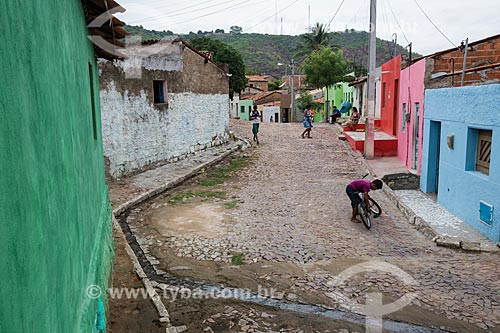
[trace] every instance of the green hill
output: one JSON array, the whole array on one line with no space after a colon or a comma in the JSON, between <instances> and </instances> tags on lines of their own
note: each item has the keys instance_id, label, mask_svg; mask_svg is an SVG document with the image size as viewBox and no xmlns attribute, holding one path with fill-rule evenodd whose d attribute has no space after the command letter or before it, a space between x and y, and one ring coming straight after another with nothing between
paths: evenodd
<instances>
[{"instance_id":1,"label":"green hill","mask_svg":"<svg viewBox=\"0 0 500 333\"><path fill-rule=\"evenodd\" d=\"M188 42L193 38L204 36L220 40L230 45L241 53L246 66L247 72L253 72L263 74L272 74L278 77L284 76L285 68L282 66L277 66L277 63L288 64L300 45L300 39L298 36L282 35L236 33L219 33L198 31L198 33L191 33L187 35L179 35ZM341 32L336 32L332 33L331 45L342 49L345 59L353 62L359 67L362 65L367 67L369 38L369 33L362 31L356 31L352 29ZM133 35L141 35L143 40L158 39L174 35L172 31L152 31L144 29L140 26L126 26L126 30ZM377 39L377 66L391 59L394 51L394 44L388 41ZM407 51L401 46L397 44L396 49L397 54L407 54Z\"/></svg>"}]
</instances>

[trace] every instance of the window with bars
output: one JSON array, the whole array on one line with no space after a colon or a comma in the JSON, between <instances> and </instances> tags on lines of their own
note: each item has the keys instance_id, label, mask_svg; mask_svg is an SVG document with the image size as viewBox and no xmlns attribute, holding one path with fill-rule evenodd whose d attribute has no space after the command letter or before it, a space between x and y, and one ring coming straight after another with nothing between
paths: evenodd
<instances>
[{"instance_id":1,"label":"window with bars","mask_svg":"<svg viewBox=\"0 0 500 333\"><path fill-rule=\"evenodd\" d=\"M406 119L407 105L406 103L402 103L402 111L401 122L401 126L402 132L405 132L406 128Z\"/></svg>"},{"instance_id":2,"label":"window with bars","mask_svg":"<svg viewBox=\"0 0 500 333\"><path fill-rule=\"evenodd\" d=\"M489 176L490 162L491 147L492 135L492 130L478 130L478 134L476 155L475 166L475 170L479 171Z\"/></svg>"}]
</instances>

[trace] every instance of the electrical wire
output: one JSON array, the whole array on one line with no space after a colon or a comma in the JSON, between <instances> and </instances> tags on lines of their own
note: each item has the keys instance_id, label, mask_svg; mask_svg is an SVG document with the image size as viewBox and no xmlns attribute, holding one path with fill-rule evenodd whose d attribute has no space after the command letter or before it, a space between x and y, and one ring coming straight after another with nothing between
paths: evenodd
<instances>
[{"instance_id":1,"label":"electrical wire","mask_svg":"<svg viewBox=\"0 0 500 333\"><path fill-rule=\"evenodd\" d=\"M392 39L391 31L388 20L387 13L386 5L384 0L380 1L382 2L383 15L387 28L387 34L391 36L391 37L387 39ZM390 49L390 47L387 47L387 51L388 51L390 59L391 58L393 57L392 52ZM387 43L386 45L387 46Z\"/></svg>"},{"instance_id":2,"label":"electrical wire","mask_svg":"<svg viewBox=\"0 0 500 333\"><path fill-rule=\"evenodd\" d=\"M414 0L415 3L420 10L429 21L443 37L449 41L452 46L458 49L458 46L445 35L438 27L430 18L416 0Z\"/></svg>"},{"instance_id":3,"label":"electrical wire","mask_svg":"<svg viewBox=\"0 0 500 333\"><path fill-rule=\"evenodd\" d=\"M390 6L390 1L388 0L387 4L388 4L390 10L397 24L403 35L403 36L408 44L410 43L410 42L406 36L406 35L399 22L397 19L396 15L395 15L391 5Z\"/></svg>"},{"instance_id":4,"label":"electrical wire","mask_svg":"<svg viewBox=\"0 0 500 333\"><path fill-rule=\"evenodd\" d=\"M254 17L260 17L264 15L265 14L269 13L269 9L268 6L266 6L261 10L252 15ZM251 5L241 7L241 8L250 7L255 7L256 4L265 3L269 3L269 0L265 0L258 2L250 4ZM242 21L240 25L243 27L245 26L254 20L253 18L249 18L249 19ZM277 13L273 14L276 15L276 14Z\"/></svg>"},{"instance_id":5,"label":"electrical wire","mask_svg":"<svg viewBox=\"0 0 500 333\"><path fill-rule=\"evenodd\" d=\"M240 2L228 7L209 13L193 18L183 21L170 24L170 26L173 26L189 22L197 20L201 18L220 13L228 10L238 6L247 2L249 1L247 0L243 0L245 1ZM153 30L160 29L164 27L164 25L161 26L153 28ZM231 0L233 1L235 0Z\"/></svg>"},{"instance_id":6,"label":"electrical wire","mask_svg":"<svg viewBox=\"0 0 500 333\"><path fill-rule=\"evenodd\" d=\"M339 6L335 12L333 16L330 20L327 26L327 30L331 29L330 28L330 26L332 22L333 21L340 10L345 1L346 0L342 0Z\"/></svg>"},{"instance_id":7,"label":"electrical wire","mask_svg":"<svg viewBox=\"0 0 500 333\"><path fill-rule=\"evenodd\" d=\"M192 6L185 7L181 9L170 12L168 15L160 15L149 17L147 17L143 19L130 22L131 24L138 23L154 21L163 19L164 18L174 17L183 15L203 10L208 9L209 9L228 3L233 2L238 0L230 0L215 4L205 7L192 10L179 13L177 12L181 11L198 6L202 4L214 1L215 0L207 0L196 5ZM174 13L176 14L171 14Z\"/></svg>"},{"instance_id":8,"label":"electrical wire","mask_svg":"<svg viewBox=\"0 0 500 333\"><path fill-rule=\"evenodd\" d=\"M355 28L357 21L356 23L356 18L359 13L360 12L362 8L366 8L366 2L369 0L365 0L361 3L360 7L356 10L353 21L354 21L354 26Z\"/></svg>"},{"instance_id":9,"label":"electrical wire","mask_svg":"<svg viewBox=\"0 0 500 333\"><path fill-rule=\"evenodd\" d=\"M281 10L266 18L254 25L248 28L246 28L246 31L248 31L254 28L264 22L274 17L278 14L284 11L299 1L301 0L295 0L287 6L282 9Z\"/></svg>"}]
</instances>

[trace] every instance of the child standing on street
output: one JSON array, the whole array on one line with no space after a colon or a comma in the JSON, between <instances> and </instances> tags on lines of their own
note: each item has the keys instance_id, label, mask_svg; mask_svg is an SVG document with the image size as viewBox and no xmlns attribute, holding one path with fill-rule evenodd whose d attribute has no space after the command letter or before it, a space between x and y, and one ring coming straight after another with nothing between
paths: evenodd
<instances>
[{"instance_id":1,"label":"child standing on street","mask_svg":"<svg viewBox=\"0 0 500 333\"><path fill-rule=\"evenodd\" d=\"M252 121L252 125L253 141L259 144L258 136L259 126L259 119L261 116L257 109L257 105L253 105L253 110L250 116L250 121Z\"/></svg>"}]
</instances>

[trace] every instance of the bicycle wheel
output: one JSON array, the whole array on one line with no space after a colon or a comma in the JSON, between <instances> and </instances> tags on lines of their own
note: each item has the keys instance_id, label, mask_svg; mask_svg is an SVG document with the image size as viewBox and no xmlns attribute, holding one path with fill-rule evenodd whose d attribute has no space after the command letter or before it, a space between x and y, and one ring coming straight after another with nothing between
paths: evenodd
<instances>
[{"instance_id":1,"label":"bicycle wheel","mask_svg":"<svg viewBox=\"0 0 500 333\"><path fill-rule=\"evenodd\" d=\"M358 206L358 211L361 219L366 228L369 229L371 228L371 220L370 213L364 203L360 203Z\"/></svg>"},{"instance_id":2,"label":"bicycle wheel","mask_svg":"<svg viewBox=\"0 0 500 333\"><path fill-rule=\"evenodd\" d=\"M370 206L370 210L373 215L374 218L376 218L380 216L382 212L381 208L375 200L370 197L369 196Z\"/></svg>"}]
</instances>

